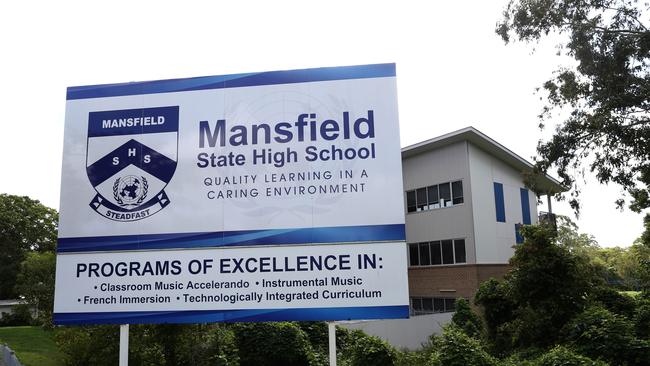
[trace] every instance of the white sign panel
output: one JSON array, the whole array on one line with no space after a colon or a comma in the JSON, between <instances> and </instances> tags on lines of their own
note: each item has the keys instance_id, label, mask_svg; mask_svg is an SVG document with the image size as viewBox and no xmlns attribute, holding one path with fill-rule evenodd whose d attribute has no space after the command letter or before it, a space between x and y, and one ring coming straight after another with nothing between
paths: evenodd
<instances>
[{"instance_id":1,"label":"white sign panel","mask_svg":"<svg viewBox=\"0 0 650 366\"><path fill-rule=\"evenodd\" d=\"M408 316L403 197L394 63L378 65L272 72L69 88L66 114L54 320L61 324L91 323L204 321L240 319L257 320L393 318ZM226 272L221 260L228 257L262 266L262 257L292 265L332 258L349 258L349 268L301 267L292 271ZM305 286L305 291L317 296L288 302L267 296L270 290L257 282L326 279L326 285ZM197 296L234 296L245 292L263 297L240 301L191 301ZM187 288L187 283L214 283L248 282L248 288ZM379 291L382 297L330 298L326 293L346 293ZM132 303L128 298L170 299L153 303ZM193 260L202 265L205 273L191 273ZM101 290L110 284L125 291ZM291 296L291 289L283 288L277 293ZM343 282L332 284L332 278L341 278ZM164 285L182 283L182 288ZM271 310L275 317L263 316Z\"/></svg>"}]
</instances>

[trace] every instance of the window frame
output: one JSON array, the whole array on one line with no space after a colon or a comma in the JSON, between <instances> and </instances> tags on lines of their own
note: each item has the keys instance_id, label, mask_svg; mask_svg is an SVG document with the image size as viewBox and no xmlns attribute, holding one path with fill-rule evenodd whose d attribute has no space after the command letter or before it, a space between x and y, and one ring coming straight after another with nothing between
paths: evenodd
<instances>
[{"instance_id":1,"label":"window frame","mask_svg":"<svg viewBox=\"0 0 650 366\"><path fill-rule=\"evenodd\" d=\"M406 197L406 214L410 214L433 210L444 208L452 207L464 204L464 196L463 179L449 181L411 189L405 191ZM440 186L444 186L448 187L449 199L444 201L444 204L440 192ZM454 183L460 183L460 195L454 195ZM423 190L424 197L420 197L424 202L418 199L418 190ZM415 204L409 204L409 194L412 194ZM435 200L431 195L435 189Z\"/></svg>"}]
</instances>

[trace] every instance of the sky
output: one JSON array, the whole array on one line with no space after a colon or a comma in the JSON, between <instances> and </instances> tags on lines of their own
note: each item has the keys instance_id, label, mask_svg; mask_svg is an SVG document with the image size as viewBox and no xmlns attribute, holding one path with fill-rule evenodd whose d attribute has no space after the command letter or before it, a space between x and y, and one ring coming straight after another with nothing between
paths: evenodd
<instances>
[{"instance_id":1,"label":"sky","mask_svg":"<svg viewBox=\"0 0 650 366\"><path fill-rule=\"evenodd\" d=\"M505 45L493 31L506 2L501 0L437 2L413 1L128 1L114 0L109 2L77 1L5 1L0 4L0 97L3 114L0 150L0 163L3 168L0 193L30 196L53 208L59 208L59 198L66 87L73 86L303 68L396 62L401 144L406 146L468 126L473 126L526 159L532 160L538 139L550 136L552 126L543 132L538 129L537 115L543 105L535 91L558 67L572 61L556 55L553 43ZM619 186L602 186L589 178L583 188L581 216L577 220L581 232L593 235L603 247L630 245L642 232L642 215L616 209L614 202L621 192ZM573 216L573 211L564 202L553 202L553 212Z\"/></svg>"}]
</instances>

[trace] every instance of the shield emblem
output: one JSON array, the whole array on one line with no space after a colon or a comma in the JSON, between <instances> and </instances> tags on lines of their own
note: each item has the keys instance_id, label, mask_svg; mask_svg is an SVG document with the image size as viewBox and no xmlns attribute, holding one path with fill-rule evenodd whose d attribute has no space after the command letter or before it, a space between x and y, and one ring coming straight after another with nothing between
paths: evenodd
<instances>
[{"instance_id":1,"label":"shield emblem","mask_svg":"<svg viewBox=\"0 0 650 366\"><path fill-rule=\"evenodd\" d=\"M91 208L106 218L118 221L133 221L143 219L154 214L168 205L170 201L164 190L173 177L177 164L179 106L174 106L93 112L89 112L86 164L87 175L97 194L90 203Z\"/></svg>"}]
</instances>

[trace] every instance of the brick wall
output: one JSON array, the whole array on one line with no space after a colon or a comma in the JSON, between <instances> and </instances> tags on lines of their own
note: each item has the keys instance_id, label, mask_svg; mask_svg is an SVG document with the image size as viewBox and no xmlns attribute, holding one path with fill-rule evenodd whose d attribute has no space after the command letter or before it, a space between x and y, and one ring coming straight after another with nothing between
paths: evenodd
<instances>
[{"instance_id":1,"label":"brick wall","mask_svg":"<svg viewBox=\"0 0 650 366\"><path fill-rule=\"evenodd\" d=\"M472 264L470 265L436 266L426 267L411 267L408 271L410 297L457 297L472 298L478 289L479 284L491 277L500 278L508 271L509 265L480 265Z\"/></svg>"}]
</instances>

